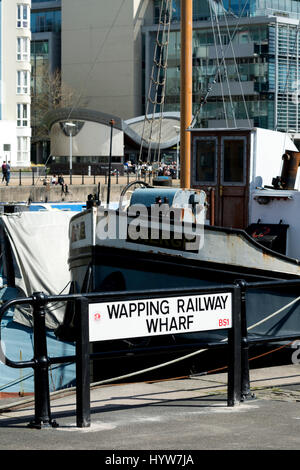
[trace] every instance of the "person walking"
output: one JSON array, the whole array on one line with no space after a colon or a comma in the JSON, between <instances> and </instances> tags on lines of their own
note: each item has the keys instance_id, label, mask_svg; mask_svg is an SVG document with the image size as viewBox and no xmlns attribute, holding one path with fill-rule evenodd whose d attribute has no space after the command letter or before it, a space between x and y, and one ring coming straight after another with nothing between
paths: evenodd
<instances>
[{"instance_id":1,"label":"person walking","mask_svg":"<svg viewBox=\"0 0 300 470\"><path fill-rule=\"evenodd\" d=\"M6 185L8 185L10 180L10 176L11 170L10 161L8 161L8 163L6 165L6 176L5 181L6 179Z\"/></svg>"},{"instance_id":2,"label":"person walking","mask_svg":"<svg viewBox=\"0 0 300 470\"><path fill-rule=\"evenodd\" d=\"M7 169L6 161L3 161L2 168L2 182L6 181L6 177Z\"/></svg>"}]
</instances>

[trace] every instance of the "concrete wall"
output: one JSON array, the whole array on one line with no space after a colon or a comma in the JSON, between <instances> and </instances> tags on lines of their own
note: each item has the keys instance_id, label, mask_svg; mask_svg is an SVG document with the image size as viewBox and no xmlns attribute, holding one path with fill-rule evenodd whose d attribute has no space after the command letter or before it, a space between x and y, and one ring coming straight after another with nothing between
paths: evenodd
<instances>
[{"instance_id":1,"label":"concrete wall","mask_svg":"<svg viewBox=\"0 0 300 470\"><path fill-rule=\"evenodd\" d=\"M141 27L152 12L152 0L84 0L65 0L62 4L62 74L63 80L81 93L86 107L119 116L125 120L142 114L141 98L142 94L142 44Z\"/></svg>"},{"instance_id":2,"label":"concrete wall","mask_svg":"<svg viewBox=\"0 0 300 470\"><path fill-rule=\"evenodd\" d=\"M81 186L77 185L69 186L69 194L62 193L60 187L49 187L41 186L37 187L31 186L0 187L0 202L12 203L23 202L27 202L29 198L34 202L45 202L46 200L49 202L65 201L76 202L85 202L88 195L97 193L98 187L97 185L87 185ZM126 185L117 185L115 184L111 186L111 201L118 201L120 193L125 186ZM104 202L106 202L107 189L107 185L100 185L100 199Z\"/></svg>"}]
</instances>

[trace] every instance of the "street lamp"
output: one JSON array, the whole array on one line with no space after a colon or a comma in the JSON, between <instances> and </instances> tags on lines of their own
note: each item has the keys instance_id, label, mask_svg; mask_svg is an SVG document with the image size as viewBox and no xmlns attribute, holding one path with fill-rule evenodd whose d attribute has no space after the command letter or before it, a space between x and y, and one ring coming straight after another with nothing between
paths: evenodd
<instances>
[{"instance_id":1,"label":"street lamp","mask_svg":"<svg viewBox=\"0 0 300 470\"><path fill-rule=\"evenodd\" d=\"M72 129L77 125L72 122L66 122L65 125L66 128L69 128L69 132L68 134L70 139L69 140L69 168L70 180L70 184L72 184L72 145Z\"/></svg>"},{"instance_id":2,"label":"street lamp","mask_svg":"<svg viewBox=\"0 0 300 470\"><path fill-rule=\"evenodd\" d=\"M177 138L177 144L176 163L176 179L180 178L179 177L179 142L180 126L173 126L176 132L178 137Z\"/></svg>"}]
</instances>

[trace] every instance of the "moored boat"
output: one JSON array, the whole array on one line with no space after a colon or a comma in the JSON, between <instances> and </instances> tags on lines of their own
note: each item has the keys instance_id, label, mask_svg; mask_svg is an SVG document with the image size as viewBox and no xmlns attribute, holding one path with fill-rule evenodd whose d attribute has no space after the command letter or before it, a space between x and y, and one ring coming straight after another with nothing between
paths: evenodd
<instances>
[{"instance_id":1,"label":"moored boat","mask_svg":"<svg viewBox=\"0 0 300 470\"><path fill-rule=\"evenodd\" d=\"M69 222L75 211L47 210L34 212L26 211L0 215L0 222L1 272L0 278L1 286L0 291L1 303L21 297L28 297L37 292L56 295L69 292L70 284L70 276L68 268L68 244ZM15 362L31 360L34 356L33 349L32 313L29 307L11 309L7 311L1 322L1 345L6 357ZM9 367L5 364L5 358L1 357L0 368L0 397L9 394L29 394L34 392L34 376L32 369L16 369ZM63 319L65 307L63 303L49 305L46 312L47 344L49 357L63 356L74 354L74 344L58 341L54 331ZM75 377L75 369L74 364L67 364L52 367L49 379L51 391L59 389L73 384Z\"/></svg>"}]
</instances>

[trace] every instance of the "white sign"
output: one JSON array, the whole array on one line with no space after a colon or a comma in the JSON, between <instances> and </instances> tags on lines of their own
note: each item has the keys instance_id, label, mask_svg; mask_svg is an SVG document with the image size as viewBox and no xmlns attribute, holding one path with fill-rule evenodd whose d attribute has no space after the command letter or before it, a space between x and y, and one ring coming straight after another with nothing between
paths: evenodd
<instances>
[{"instance_id":1,"label":"white sign","mask_svg":"<svg viewBox=\"0 0 300 470\"><path fill-rule=\"evenodd\" d=\"M89 334L90 342L162 335L232 328L232 293L219 293L211 294L163 298L158 298L89 304Z\"/></svg>"}]
</instances>

